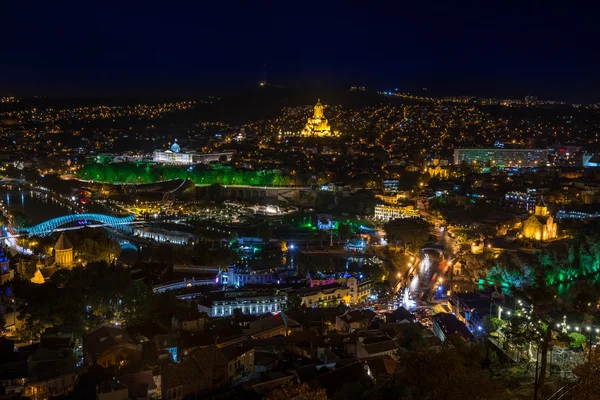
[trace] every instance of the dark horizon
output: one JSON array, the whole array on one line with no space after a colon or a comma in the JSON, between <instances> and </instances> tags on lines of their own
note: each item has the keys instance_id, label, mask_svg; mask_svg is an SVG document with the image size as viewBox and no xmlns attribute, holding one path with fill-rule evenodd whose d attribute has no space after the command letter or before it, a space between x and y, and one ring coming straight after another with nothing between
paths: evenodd
<instances>
[{"instance_id":1,"label":"dark horizon","mask_svg":"<svg viewBox=\"0 0 600 400\"><path fill-rule=\"evenodd\" d=\"M289 87L337 88L363 84L373 90L398 90L410 92L440 95L465 95L519 98L530 94L544 99L586 103L600 101L599 56L593 30L595 9L579 10L575 13L550 5L516 4L497 9L490 5L475 3L452 7L446 4L406 7L398 5L352 9L343 4L320 4L316 14L310 5L228 6L195 4L184 7L147 2L124 4L118 8L43 3L32 7L11 3L6 12L7 42L0 51L0 94L20 96L79 97L99 97L121 95L172 95L197 96L228 93L257 84L267 71L268 83Z\"/></svg>"}]
</instances>

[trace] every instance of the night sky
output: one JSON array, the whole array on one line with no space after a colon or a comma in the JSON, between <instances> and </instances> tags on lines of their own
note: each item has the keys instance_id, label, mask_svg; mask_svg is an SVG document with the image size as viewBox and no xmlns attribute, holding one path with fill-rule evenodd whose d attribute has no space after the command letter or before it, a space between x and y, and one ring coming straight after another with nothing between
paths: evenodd
<instances>
[{"instance_id":1,"label":"night sky","mask_svg":"<svg viewBox=\"0 0 600 400\"><path fill-rule=\"evenodd\" d=\"M0 6L3 44L0 48L0 94L69 96L159 92L198 93L218 88L229 89L254 84L261 79L266 61L270 83L292 86L299 85L328 86L358 84L380 89L416 90L425 87L439 94L515 95L533 94L541 97L580 101L600 101L600 51L597 17L600 6L585 10L562 1L561 8L550 3L460 2L461 6L446 3L404 6L398 4L373 6L365 2L323 2L282 1L252 5L224 1L168 2L98 2L103 6L92 6L90 2L10 1Z\"/></svg>"}]
</instances>

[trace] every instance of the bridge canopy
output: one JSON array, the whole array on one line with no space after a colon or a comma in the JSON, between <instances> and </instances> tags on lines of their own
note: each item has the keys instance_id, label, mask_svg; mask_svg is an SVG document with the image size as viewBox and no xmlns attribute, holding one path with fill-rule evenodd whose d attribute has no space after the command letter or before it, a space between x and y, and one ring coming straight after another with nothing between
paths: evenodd
<instances>
[{"instance_id":1,"label":"bridge canopy","mask_svg":"<svg viewBox=\"0 0 600 400\"><path fill-rule=\"evenodd\" d=\"M135 215L124 217L117 217L101 214L85 213L83 214L73 214L54 218L34 226L19 228L15 228L15 231L22 234L27 234L31 236L42 236L51 234L54 231L62 226L79 221L91 221L109 226L115 226L128 223L134 221Z\"/></svg>"}]
</instances>

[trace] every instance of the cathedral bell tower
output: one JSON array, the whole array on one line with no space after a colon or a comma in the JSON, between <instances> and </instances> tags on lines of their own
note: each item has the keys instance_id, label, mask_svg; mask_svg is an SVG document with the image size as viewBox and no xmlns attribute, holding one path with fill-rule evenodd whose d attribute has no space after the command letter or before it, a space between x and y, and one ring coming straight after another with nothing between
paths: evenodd
<instances>
[{"instance_id":1,"label":"cathedral bell tower","mask_svg":"<svg viewBox=\"0 0 600 400\"><path fill-rule=\"evenodd\" d=\"M548 210L546 205L544 201L540 197L540 200L536 206L535 207L535 215L537 216L544 217L548 215Z\"/></svg>"}]
</instances>

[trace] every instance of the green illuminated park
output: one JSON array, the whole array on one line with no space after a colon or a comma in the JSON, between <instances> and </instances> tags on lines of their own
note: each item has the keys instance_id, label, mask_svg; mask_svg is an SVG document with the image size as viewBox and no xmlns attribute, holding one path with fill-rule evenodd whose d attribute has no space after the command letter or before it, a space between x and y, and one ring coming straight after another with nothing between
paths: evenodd
<instances>
[{"instance_id":1,"label":"green illuminated park","mask_svg":"<svg viewBox=\"0 0 600 400\"><path fill-rule=\"evenodd\" d=\"M88 163L78 171L77 177L84 180L89 180L98 182L144 184L176 179L188 179L198 185L210 185L214 184L229 185L270 186L287 186L297 184L295 178L281 174L275 170L254 171L250 170L237 170L231 167L217 166L186 166L164 165L145 162L137 163L118 163L110 164Z\"/></svg>"}]
</instances>

